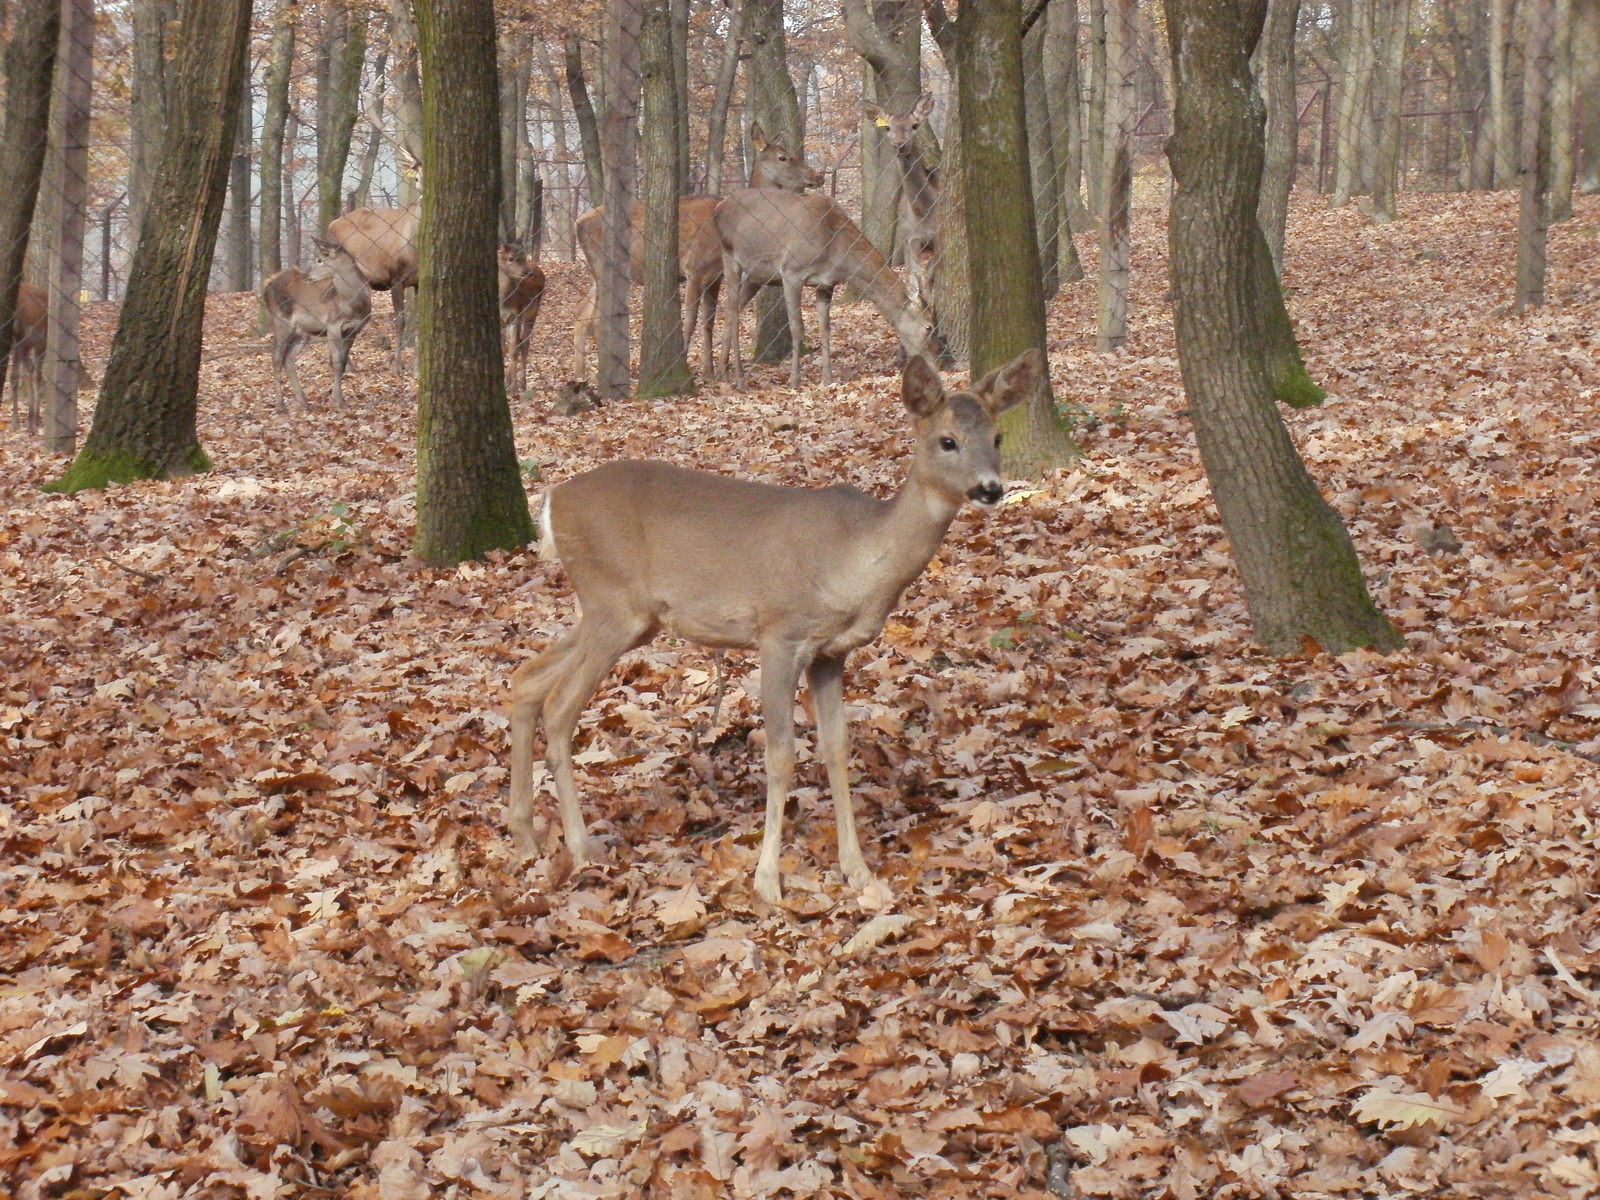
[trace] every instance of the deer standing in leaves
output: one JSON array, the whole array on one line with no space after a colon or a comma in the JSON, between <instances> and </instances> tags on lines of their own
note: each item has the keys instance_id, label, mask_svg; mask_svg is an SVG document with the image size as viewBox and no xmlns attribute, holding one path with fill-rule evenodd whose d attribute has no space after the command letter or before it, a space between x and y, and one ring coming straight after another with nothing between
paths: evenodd
<instances>
[{"instance_id":1,"label":"deer standing in leaves","mask_svg":"<svg viewBox=\"0 0 1600 1200\"><path fill-rule=\"evenodd\" d=\"M18 286L13 324L15 332L11 353L12 385L11 426L18 429L22 419L19 415L19 401L25 417L27 431L35 433L41 429L41 400L43 360L48 338L48 292L42 287L23 281ZM27 394L26 401L22 400L25 384Z\"/></svg>"},{"instance_id":2,"label":"deer standing in leaves","mask_svg":"<svg viewBox=\"0 0 1600 1200\"><path fill-rule=\"evenodd\" d=\"M286 410L283 382L287 372L298 411L304 413L308 406L294 363L305 343L313 336L326 336L329 345L332 370L332 406L342 408L342 382L354 338L366 325L371 315L370 288L355 258L339 243L314 239L317 261L309 272L292 266L271 277L261 288L261 300L271 318L274 335L273 367L279 410Z\"/></svg>"},{"instance_id":3,"label":"deer standing in leaves","mask_svg":"<svg viewBox=\"0 0 1600 1200\"><path fill-rule=\"evenodd\" d=\"M534 259L525 255L515 246L501 244L498 255L499 298L504 340L512 361L510 380L514 380L513 397L520 398L527 392L527 368L533 328L539 312L546 284L545 274Z\"/></svg>"},{"instance_id":4,"label":"deer standing in leaves","mask_svg":"<svg viewBox=\"0 0 1600 1200\"><path fill-rule=\"evenodd\" d=\"M906 115L892 115L873 103L865 104L866 114L886 130L895 151L901 182L897 211L899 235L908 276L908 291L930 307L933 303L933 279L936 260L936 223L935 210L938 194L937 168L927 166L917 145L917 133L932 111L933 97L925 92Z\"/></svg>"}]
</instances>

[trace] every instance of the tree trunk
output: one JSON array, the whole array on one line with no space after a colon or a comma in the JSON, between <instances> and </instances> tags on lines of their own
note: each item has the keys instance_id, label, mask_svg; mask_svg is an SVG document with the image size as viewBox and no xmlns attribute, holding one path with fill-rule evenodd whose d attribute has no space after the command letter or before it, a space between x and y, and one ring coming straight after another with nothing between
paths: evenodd
<instances>
[{"instance_id":1,"label":"tree trunk","mask_svg":"<svg viewBox=\"0 0 1600 1200\"><path fill-rule=\"evenodd\" d=\"M686 359L679 292L677 90L673 59L672 0L643 0L640 55L643 91L641 135L644 271L638 397L653 398L687 393L694 387Z\"/></svg>"},{"instance_id":2,"label":"tree trunk","mask_svg":"<svg viewBox=\"0 0 1600 1200\"><path fill-rule=\"evenodd\" d=\"M690 77L688 59L688 41L690 10L690 0L671 0L671 60L675 98L676 168L676 191L679 196L689 195L691 188Z\"/></svg>"},{"instance_id":3,"label":"tree trunk","mask_svg":"<svg viewBox=\"0 0 1600 1200\"><path fill-rule=\"evenodd\" d=\"M1550 159L1549 97L1554 56L1555 0L1524 0L1525 28L1521 145L1519 158L1520 192L1516 277L1515 311L1542 306L1544 299L1547 235L1549 219Z\"/></svg>"},{"instance_id":4,"label":"tree trunk","mask_svg":"<svg viewBox=\"0 0 1600 1200\"><path fill-rule=\"evenodd\" d=\"M1513 32L1512 9L1514 0L1490 0L1489 43L1489 109L1494 151L1494 188L1501 189L1510 187L1516 177L1515 113L1510 102L1507 72Z\"/></svg>"},{"instance_id":5,"label":"tree trunk","mask_svg":"<svg viewBox=\"0 0 1600 1200\"><path fill-rule=\"evenodd\" d=\"M1577 118L1580 165L1578 188L1586 194L1600 191L1600 0L1574 0L1573 65L1577 95Z\"/></svg>"},{"instance_id":6,"label":"tree trunk","mask_svg":"<svg viewBox=\"0 0 1600 1200\"><path fill-rule=\"evenodd\" d=\"M411 0L393 0L391 11L391 35L394 78L396 139L401 149L416 163L422 162L422 93L418 63L417 32ZM402 162L397 189L399 207L406 207L420 199L420 186Z\"/></svg>"},{"instance_id":7,"label":"tree trunk","mask_svg":"<svg viewBox=\"0 0 1600 1200\"><path fill-rule=\"evenodd\" d=\"M1338 118L1335 149L1335 181L1331 206L1342 207L1355 195L1368 190L1371 94L1373 78L1376 0L1350 0L1341 55L1342 80L1338 95Z\"/></svg>"},{"instance_id":8,"label":"tree trunk","mask_svg":"<svg viewBox=\"0 0 1600 1200\"><path fill-rule=\"evenodd\" d=\"M230 175L229 220L229 289L236 292L250 291L252 287L251 222L251 186L250 153L254 136L248 78L244 96L239 107Z\"/></svg>"},{"instance_id":9,"label":"tree trunk","mask_svg":"<svg viewBox=\"0 0 1600 1200\"><path fill-rule=\"evenodd\" d=\"M259 257L261 279L266 280L283 268L281 240L285 166L284 139L289 112L288 91L293 62L296 23L298 18L298 0L279 0L273 28L272 45L264 82L265 106L259 165L260 177Z\"/></svg>"},{"instance_id":10,"label":"tree trunk","mask_svg":"<svg viewBox=\"0 0 1600 1200\"><path fill-rule=\"evenodd\" d=\"M568 33L564 39L565 76L568 92L579 130L586 171L588 205L599 208L605 195L604 182L604 166L598 122L589 95L582 63L581 44L576 35Z\"/></svg>"},{"instance_id":11,"label":"tree trunk","mask_svg":"<svg viewBox=\"0 0 1600 1200\"><path fill-rule=\"evenodd\" d=\"M1082 195L1083 157L1082 112L1078 40L1078 0L1053 0L1043 19L1047 27L1045 51L1046 90L1051 108L1050 119L1054 139L1061 201L1061 240L1070 246L1070 227L1081 222L1086 215Z\"/></svg>"},{"instance_id":12,"label":"tree trunk","mask_svg":"<svg viewBox=\"0 0 1600 1200\"><path fill-rule=\"evenodd\" d=\"M714 87L712 107L708 116L705 189L708 194L721 195L723 191L724 159L728 118L743 38L743 4L733 2L729 7L728 27L723 40L723 51Z\"/></svg>"},{"instance_id":13,"label":"tree trunk","mask_svg":"<svg viewBox=\"0 0 1600 1200\"><path fill-rule=\"evenodd\" d=\"M744 0L744 30L749 48L746 81L746 116L748 121L759 122L767 138L781 143L796 154L803 154L803 135L799 104L788 65L782 0ZM786 310L779 287L767 286L758 293L756 303L758 332L753 360L760 363L788 362L792 345Z\"/></svg>"},{"instance_id":14,"label":"tree trunk","mask_svg":"<svg viewBox=\"0 0 1600 1200\"><path fill-rule=\"evenodd\" d=\"M1100 168L1103 207L1100 216L1100 252L1097 318L1097 349L1105 353L1125 345L1131 265L1132 131L1136 98L1134 56L1137 44L1136 0L1109 0L1105 16L1106 78L1103 129L1103 158Z\"/></svg>"},{"instance_id":15,"label":"tree trunk","mask_svg":"<svg viewBox=\"0 0 1600 1200\"><path fill-rule=\"evenodd\" d=\"M937 267L933 279L939 338L948 356L955 364L970 363L972 344L972 307L971 260L967 236L965 170L960 102L951 105L944 132L935 208L935 256ZM959 98L960 90L955 22L949 18L942 0L928 0L924 9L928 29L940 52L953 90Z\"/></svg>"},{"instance_id":16,"label":"tree trunk","mask_svg":"<svg viewBox=\"0 0 1600 1200\"><path fill-rule=\"evenodd\" d=\"M153 175L160 158L166 123L165 68L165 24L170 0L132 0L132 51L130 69L128 223L131 238L137 243L148 201Z\"/></svg>"},{"instance_id":17,"label":"tree trunk","mask_svg":"<svg viewBox=\"0 0 1600 1200\"><path fill-rule=\"evenodd\" d=\"M513 244L518 243L518 196L519 192L518 147L525 137L528 82L528 47L526 34L509 27L500 30L498 41L499 59L498 123L500 135L498 163L501 181L501 203L499 217L499 237L502 242Z\"/></svg>"},{"instance_id":18,"label":"tree trunk","mask_svg":"<svg viewBox=\"0 0 1600 1200\"><path fill-rule=\"evenodd\" d=\"M1572 217L1572 196L1575 184L1576 168L1575 122L1576 102L1574 75L1576 51L1573 40L1574 28L1574 0L1555 0L1555 20L1553 75L1551 92L1550 135L1550 182L1549 219L1553 222L1564 221ZM1600 45L1590 51L1600 51Z\"/></svg>"},{"instance_id":19,"label":"tree trunk","mask_svg":"<svg viewBox=\"0 0 1600 1200\"><path fill-rule=\"evenodd\" d=\"M349 197L347 211L371 206L372 186L383 141L384 97L387 81L388 45L382 44L375 53L371 86L363 103L364 114L368 127L356 184Z\"/></svg>"},{"instance_id":20,"label":"tree trunk","mask_svg":"<svg viewBox=\"0 0 1600 1200\"><path fill-rule=\"evenodd\" d=\"M916 105L921 95L920 6L907 0L847 0L843 8L849 44L864 61L863 98L891 114L906 114ZM895 252L897 207L902 185L896 151L885 124L864 112L860 122L863 196L860 227L870 242L889 258Z\"/></svg>"},{"instance_id":21,"label":"tree trunk","mask_svg":"<svg viewBox=\"0 0 1600 1200\"><path fill-rule=\"evenodd\" d=\"M1400 182L1403 121L1403 91L1405 52L1409 32L1411 0L1383 0L1383 19L1380 28L1382 56L1379 91L1382 107L1377 143L1376 172L1373 181L1374 202L1371 215L1374 222L1383 224L1398 217L1397 194Z\"/></svg>"},{"instance_id":22,"label":"tree trunk","mask_svg":"<svg viewBox=\"0 0 1600 1200\"><path fill-rule=\"evenodd\" d=\"M250 29L251 0L184 0L169 84L169 119L167 133L90 433L71 468L47 490L70 492L143 478L172 478L210 468L196 435L195 420L205 295L228 179L228 165L245 78Z\"/></svg>"},{"instance_id":23,"label":"tree trunk","mask_svg":"<svg viewBox=\"0 0 1600 1200\"><path fill-rule=\"evenodd\" d=\"M318 228L324 230L343 210L344 196L343 181L360 102L360 81L365 60L368 10L360 0L342 0L325 18L332 23L324 47L328 63L326 99L319 93L318 125L319 139L318 183L319 199Z\"/></svg>"},{"instance_id":24,"label":"tree trunk","mask_svg":"<svg viewBox=\"0 0 1600 1200\"><path fill-rule=\"evenodd\" d=\"M573 224L577 215L577 203L571 170L568 164L569 151L566 133L566 117L563 109L562 90L553 62L542 40L535 38L535 46L546 81L546 95L550 113L551 136L557 151L551 167L551 174L555 195L552 205L553 214L548 224L566 259L571 262L577 250L573 244Z\"/></svg>"},{"instance_id":25,"label":"tree trunk","mask_svg":"<svg viewBox=\"0 0 1600 1200\"><path fill-rule=\"evenodd\" d=\"M972 269L971 375L975 379L1031 348L1046 352L1045 303L1038 252L1025 112L1020 0L982 0L963 4L956 22L955 55L965 193L985 200L966 209L965 222ZM1073 460L1077 451L1056 417L1047 367L1031 400L1001 417L1003 466L1011 477L1030 476Z\"/></svg>"},{"instance_id":26,"label":"tree trunk","mask_svg":"<svg viewBox=\"0 0 1600 1200\"><path fill-rule=\"evenodd\" d=\"M1057 294L1061 283L1060 244L1061 213L1058 168L1055 157L1055 140L1048 97L1045 59L1046 21L1042 18L1035 22L1022 40L1022 70L1027 144L1032 180L1032 193L1043 290L1047 301Z\"/></svg>"},{"instance_id":27,"label":"tree trunk","mask_svg":"<svg viewBox=\"0 0 1600 1200\"><path fill-rule=\"evenodd\" d=\"M1337 513L1321 498L1274 406L1263 360L1259 262L1269 259L1256 215L1263 162L1262 107L1247 62L1265 20L1267 0L1166 0L1165 11L1176 80L1175 132L1168 147L1176 184L1169 228L1171 275L1178 349L1189 409L1212 492L1240 568L1257 641L1276 654L1304 653L1306 638L1334 654L1360 647L1397 648L1404 642L1368 597L1352 543Z\"/></svg>"},{"instance_id":28,"label":"tree trunk","mask_svg":"<svg viewBox=\"0 0 1600 1200\"><path fill-rule=\"evenodd\" d=\"M1297 101L1294 54L1296 26L1301 0L1270 0L1265 30L1257 51L1257 78L1262 82L1266 110L1265 161L1257 216L1270 251L1275 274L1281 275L1288 206L1297 152Z\"/></svg>"},{"instance_id":29,"label":"tree trunk","mask_svg":"<svg viewBox=\"0 0 1600 1200\"><path fill-rule=\"evenodd\" d=\"M1086 169L1089 212L1097 223L1104 218L1104 148L1107 93L1107 0L1089 0L1090 79L1086 137Z\"/></svg>"},{"instance_id":30,"label":"tree trunk","mask_svg":"<svg viewBox=\"0 0 1600 1200\"><path fill-rule=\"evenodd\" d=\"M56 61L56 95L52 117L52 189L57 209L49 255L49 330L43 369L45 445L50 453L72 454L77 442L77 396L83 377L79 340L80 297L82 292L89 166L89 127L92 95L94 24L94 0L65 0Z\"/></svg>"},{"instance_id":31,"label":"tree trunk","mask_svg":"<svg viewBox=\"0 0 1600 1200\"><path fill-rule=\"evenodd\" d=\"M423 93L422 130L424 189L419 227L419 376L415 556L432 567L443 567L499 549L515 549L533 540L534 530L520 476L503 373L497 296L496 241L499 200L498 90L493 9L479 0L416 0L415 15Z\"/></svg>"},{"instance_id":32,"label":"tree trunk","mask_svg":"<svg viewBox=\"0 0 1600 1200\"><path fill-rule=\"evenodd\" d=\"M298 157L299 132L301 123L297 109L291 104L285 130L283 205L284 215L285 266L300 266L303 260L302 247L301 208L295 190L295 168Z\"/></svg>"},{"instance_id":33,"label":"tree trunk","mask_svg":"<svg viewBox=\"0 0 1600 1200\"><path fill-rule=\"evenodd\" d=\"M6 93L4 128L0 136L0 396L4 395L6 374L15 337L14 324L18 289L23 275L37 197L44 169L48 139L52 82L60 29L61 3L57 0L21 0L4 57Z\"/></svg>"},{"instance_id":34,"label":"tree trunk","mask_svg":"<svg viewBox=\"0 0 1600 1200\"><path fill-rule=\"evenodd\" d=\"M597 277L598 325L596 337L598 355L597 394L602 398L617 398L629 394L630 336L629 328L631 213L636 194L641 0L608 0L604 74L604 103L601 136L605 182L601 263Z\"/></svg>"}]
</instances>

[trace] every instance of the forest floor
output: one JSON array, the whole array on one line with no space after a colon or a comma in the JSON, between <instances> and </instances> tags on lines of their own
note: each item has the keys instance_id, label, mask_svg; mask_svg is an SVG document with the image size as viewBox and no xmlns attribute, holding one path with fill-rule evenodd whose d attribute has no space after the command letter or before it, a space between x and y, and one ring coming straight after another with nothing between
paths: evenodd
<instances>
[{"instance_id":1,"label":"forest floor","mask_svg":"<svg viewBox=\"0 0 1600 1200\"><path fill-rule=\"evenodd\" d=\"M1407 636L1404 653L1277 660L1253 648L1235 573L1193 449L1172 340L1161 213L1140 213L1128 349L1093 352L1093 283L1071 285L1051 305L1051 367L1087 457L990 513L966 512L877 642L854 655L848 679L858 814L882 890L855 896L840 879L821 772L803 745L780 910L751 890L762 807L753 661L734 654L717 727L711 657L665 639L628 657L585 715L579 787L608 864L567 877L557 856L519 870L505 838L507 679L573 616L563 572L527 552L437 572L412 561L414 400L386 366L387 303L357 348L346 410L279 415L250 296L213 298L199 420L213 474L63 498L36 490L66 465L13 432L0 440L0 1172L15 1197L736 1197L1105 1196L1589 1196L1600 1190L1600 929L1591 903L1600 838L1600 458L1600 200L1552 232L1549 306L1512 316L1514 198L1411 194L1388 227L1301 197L1291 218L1287 280L1310 371L1335 395L1323 408L1286 415L1311 471L1348 522L1377 599ZM549 400L567 372L576 269L557 262L536 348L534 396L515 407L519 448L545 485L615 457L649 455L748 477L891 491L908 447L887 329L869 309L839 311L840 383L789 390L772 367L751 388L555 418ZM99 377L114 312L89 308L90 368Z\"/></svg>"}]
</instances>

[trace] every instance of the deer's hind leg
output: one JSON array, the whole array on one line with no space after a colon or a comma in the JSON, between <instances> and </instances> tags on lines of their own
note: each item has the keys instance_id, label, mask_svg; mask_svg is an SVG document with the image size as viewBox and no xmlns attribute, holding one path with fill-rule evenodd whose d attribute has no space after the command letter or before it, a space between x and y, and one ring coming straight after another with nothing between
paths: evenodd
<instances>
[{"instance_id":1,"label":"deer's hind leg","mask_svg":"<svg viewBox=\"0 0 1600 1200\"><path fill-rule=\"evenodd\" d=\"M523 858L536 857L538 850L533 829L533 797L532 774L534 741L547 696L562 678L578 636L573 632L564 636L540 654L521 665L512 676L511 775L508 821L516 849Z\"/></svg>"},{"instance_id":2,"label":"deer's hind leg","mask_svg":"<svg viewBox=\"0 0 1600 1200\"><path fill-rule=\"evenodd\" d=\"M571 753L572 741L580 715L621 655L648 640L655 630L647 619L624 612L608 612L596 606L586 606L584 616L544 701L543 720L546 736L546 762L554 781L560 805L566 844L577 867L590 861L586 826L577 798Z\"/></svg>"}]
</instances>

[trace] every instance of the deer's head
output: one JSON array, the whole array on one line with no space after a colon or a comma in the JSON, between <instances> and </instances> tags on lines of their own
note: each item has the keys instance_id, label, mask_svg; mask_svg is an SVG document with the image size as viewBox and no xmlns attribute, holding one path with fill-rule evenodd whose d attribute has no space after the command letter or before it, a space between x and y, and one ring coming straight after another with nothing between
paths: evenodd
<instances>
[{"instance_id":1,"label":"deer's head","mask_svg":"<svg viewBox=\"0 0 1600 1200\"><path fill-rule=\"evenodd\" d=\"M902 115L891 114L875 104L869 102L864 105L865 114L878 126L886 130L891 142L897 149L913 144L918 130L932 112L933 99L930 93L923 93L910 111Z\"/></svg>"},{"instance_id":2,"label":"deer's head","mask_svg":"<svg viewBox=\"0 0 1600 1200\"><path fill-rule=\"evenodd\" d=\"M1000 468L1000 435L996 425L999 414L1029 398L1043 374L1043 355L1036 349L1030 349L969 388L947 392L936 369L923 356L910 357L902 376L902 399L915 421L917 442L913 474L953 502L969 499L987 507L997 504L1004 492Z\"/></svg>"},{"instance_id":3,"label":"deer's head","mask_svg":"<svg viewBox=\"0 0 1600 1200\"><path fill-rule=\"evenodd\" d=\"M768 141L758 123L753 123L750 133L751 144L758 154L751 178L751 187L769 187L796 192L822 186L823 174L807 165L802 154L796 154L780 143Z\"/></svg>"}]
</instances>

